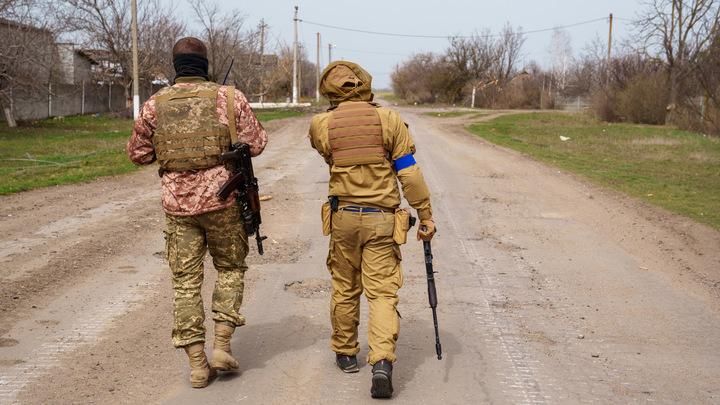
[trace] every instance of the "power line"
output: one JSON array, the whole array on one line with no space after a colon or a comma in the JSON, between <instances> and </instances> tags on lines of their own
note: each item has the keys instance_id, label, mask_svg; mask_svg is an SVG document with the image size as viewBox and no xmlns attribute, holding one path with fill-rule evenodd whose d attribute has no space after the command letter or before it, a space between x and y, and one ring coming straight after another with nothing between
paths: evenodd
<instances>
[{"instance_id":1,"label":"power line","mask_svg":"<svg viewBox=\"0 0 720 405\"><path fill-rule=\"evenodd\" d=\"M473 36L463 35L465 36L447 35L420 35L408 34L390 33L355 29L324 24L298 19L299 22L329 28L347 31L363 33L369 34L390 36L399 37L426 38L444 39L451 38L472 38ZM518 35L527 34L533 34L567 28L594 23L600 21L606 21L608 17L603 17L595 19L556 27L527 31L522 31L518 32ZM483 37L488 37L500 36L503 34L490 34Z\"/></svg>"},{"instance_id":2,"label":"power line","mask_svg":"<svg viewBox=\"0 0 720 405\"><path fill-rule=\"evenodd\" d=\"M607 20L607 17L603 17L598 19L590 20L586 21L572 24L550 28L536 30L523 32L520 32L520 34L531 34L550 31L554 31L556 29L561 29L573 27L581 25L585 25L593 23L599 21Z\"/></svg>"},{"instance_id":3,"label":"power line","mask_svg":"<svg viewBox=\"0 0 720 405\"><path fill-rule=\"evenodd\" d=\"M409 54L401 53L394 53L378 52L368 51L358 50L343 48L337 48L337 50L341 50L345 51L361 53L372 54L382 55L393 56L410 56Z\"/></svg>"},{"instance_id":4,"label":"power line","mask_svg":"<svg viewBox=\"0 0 720 405\"><path fill-rule=\"evenodd\" d=\"M317 23L312 22L304 20L297 20L300 22L323 27L355 32L370 34L382 35L391 36L408 37L423 38L448 38L448 36L436 36L420 35L400 34L386 33L370 31L347 28Z\"/></svg>"}]
</instances>

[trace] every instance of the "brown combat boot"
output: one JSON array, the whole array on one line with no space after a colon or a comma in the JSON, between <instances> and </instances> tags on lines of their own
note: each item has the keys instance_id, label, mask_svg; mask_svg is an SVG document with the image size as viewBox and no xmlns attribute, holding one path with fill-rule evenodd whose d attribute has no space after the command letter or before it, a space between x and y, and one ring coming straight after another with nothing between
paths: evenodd
<instances>
[{"instance_id":1,"label":"brown combat boot","mask_svg":"<svg viewBox=\"0 0 720 405\"><path fill-rule=\"evenodd\" d=\"M215 323L215 336L214 347L212 352L210 365L212 369L223 371L231 371L238 370L239 364L233 357L230 343L231 337L235 329L234 327Z\"/></svg>"},{"instance_id":2,"label":"brown combat boot","mask_svg":"<svg viewBox=\"0 0 720 405\"><path fill-rule=\"evenodd\" d=\"M216 371L212 369L208 366L207 358L204 349L204 342L189 345L184 347L189 359L190 369L190 382L193 388L203 388L207 386L208 382L216 376Z\"/></svg>"}]
</instances>

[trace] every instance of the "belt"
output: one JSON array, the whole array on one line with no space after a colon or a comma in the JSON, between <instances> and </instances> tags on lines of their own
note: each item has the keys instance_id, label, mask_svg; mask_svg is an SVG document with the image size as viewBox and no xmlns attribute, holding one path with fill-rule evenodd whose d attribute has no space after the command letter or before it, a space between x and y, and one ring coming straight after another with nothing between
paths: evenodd
<instances>
[{"instance_id":1,"label":"belt","mask_svg":"<svg viewBox=\"0 0 720 405\"><path fill-rule=\"evenodd\" d=\"M372 213L391 212L389 211L377 208L366 207L352 206L344 206L339 208L345 211L361 213Z\"/></svg>"}]
</instances>

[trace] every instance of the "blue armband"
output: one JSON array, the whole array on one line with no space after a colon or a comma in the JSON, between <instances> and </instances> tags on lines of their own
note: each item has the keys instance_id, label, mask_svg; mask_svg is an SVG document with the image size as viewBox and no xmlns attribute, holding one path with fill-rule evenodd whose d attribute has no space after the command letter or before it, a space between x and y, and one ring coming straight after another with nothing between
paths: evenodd
<instances>
[{"instance_id":1,"label":"blue armband","mask_svg":"<svg viewBox=\"0 0 720 405\"><path fill-rule=\"evenodd\" d=\"M416 162L413 155L412 154L408 154L395 160L394 163L395 163L396 171L398 172L406 168L416 164Z\"/></svg>"}]
</instances>

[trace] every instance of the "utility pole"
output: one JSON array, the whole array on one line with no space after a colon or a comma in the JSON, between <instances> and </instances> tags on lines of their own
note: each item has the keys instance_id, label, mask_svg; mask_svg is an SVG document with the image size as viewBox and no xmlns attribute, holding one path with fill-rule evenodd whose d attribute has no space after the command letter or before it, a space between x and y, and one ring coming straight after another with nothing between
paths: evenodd
<instances>
[{"instance_id":1,"label":"utility pole","mask_svg":"<svg viewBox=\"0 0 720 405\"><path fill-rule=\"evenodd\" d=\"M298 102L297 74L297 55L298 51L297 36L297 25L298 17L297 19L298 6L295 6L294 21L294 36L293 59L293 86L292 103L295 104Z\"/></svg>"},{"instance_id":2,"label":"utility pole","mask_svg":"<svg viewBox=\"0 0 720 405\"><path fill-rule=\"evenodd\" d=\"M332 44L329 43L328 46L328 56L329 54L328 64L330 64L332 62L332 58L331 54Z\"/></svg>"},{"instance_id":3,"label":"utility pole","mask_svg":"<svg viewBox=\"0 0 720 405\"><path fill-rule=\"evenodd\" d=\"M139 91L138 55L137 14L137 0L132 0L132 41L133 75L133 116L136 121L139 115L139 102L140 100Z\"/></svg>"},{"instance_id":4,"label":"utility pole","mask_svg":"<svg viewBox=\"0 0 720 405\"><path fill-rule=\"evenodd\" d=\"M320 69L320 34L318 31L317 36L317 52L316 73L316 102L319 102L319 91Z\"/></svg>"},{"instance_id":5,"label":"utility pole","mask_svg":"<svg viewBox=\"0 0 720 405\"><path fill-rule=\"evenodd\" d=\"M609 91L610 75L611 52L612 25L613 15L614 14L610 13L609 18L609 31L608 50L608 54L606 70L606 91Z\"/></svg>"},{"instance_id":6,"label":"utility pole","mask_svg":"<svg viewBox=\"0 0 720 405\"><path fill-rule=\"evenodd\" d=\"M263 64L264 50L264 32L265 26L264 19L261 19L261 33L260 56L260 72L259 76L260 88L260 92L259 101L262 106L263 102L263 96L264 98L263 91L264 93L263 84L263 78L264 68Z\"/></svg>"},{"instance_id":7,"label":"utility pole","mask_svg":"<svg viewBox=\"0 0 720 405\"><path fill-rule=\"evenodd\" d=\"M303 50L303 44L298 44L298 53L299 57L298 64L298 98L302 97L301 92L302 94L302 58L303 60L302 54L303 56L302 48Z\"/></svg>"}]
</instances>

